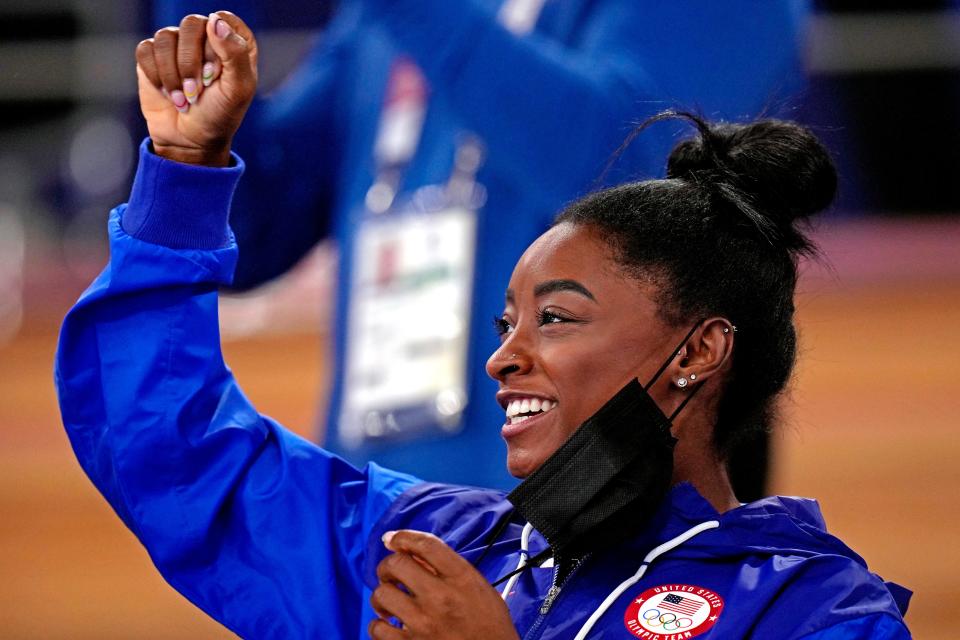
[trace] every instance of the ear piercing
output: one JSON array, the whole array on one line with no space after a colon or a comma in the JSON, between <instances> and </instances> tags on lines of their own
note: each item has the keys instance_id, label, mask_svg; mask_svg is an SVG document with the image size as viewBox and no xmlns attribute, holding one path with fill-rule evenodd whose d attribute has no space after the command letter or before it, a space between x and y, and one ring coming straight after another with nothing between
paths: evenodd
<instances>
[{"instance_id":1,"label":"ear piercing","mask_svg":"<svg viewBox=\"0 0 960 640\"><path fill-rule=\"evenodd\" d=\"M731 327L724 327L723 329L723 333L728 335L731 331ZM737 328L734 324L732 327L732 331L733 333L737 333Z\"/></svg>"},{"instance_id":2,"label":"ear piercing","mask_svg":"<svg viewBox=\"0 0 960 640\"><path fill-rule=\"evenodd\" d=\"M689 379L686 377L679 377L676 381L676 386L682 389L687 387L689 383L693 382L697 380L697 376L694 372L689 375Z\"/></svg>"}]
</instances>

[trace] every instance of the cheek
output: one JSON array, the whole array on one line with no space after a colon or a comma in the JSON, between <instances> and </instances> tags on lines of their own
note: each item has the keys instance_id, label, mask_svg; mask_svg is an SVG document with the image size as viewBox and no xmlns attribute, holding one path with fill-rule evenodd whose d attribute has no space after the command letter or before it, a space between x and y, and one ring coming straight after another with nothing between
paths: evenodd
<instances>
[{"instance_id":1,"label":"cheek","mask_svg":"<svg viewBox=\"0 0 960 640\"><path fill-rule=\"evenodd\" d=\"M637 349L618 341L604 340L594 343L584 341L576 354L568 354L563 373L556 372L554 378L565 407L564 420L568 435L593 414L639 373Z\"/></svg>"}]
</instances>

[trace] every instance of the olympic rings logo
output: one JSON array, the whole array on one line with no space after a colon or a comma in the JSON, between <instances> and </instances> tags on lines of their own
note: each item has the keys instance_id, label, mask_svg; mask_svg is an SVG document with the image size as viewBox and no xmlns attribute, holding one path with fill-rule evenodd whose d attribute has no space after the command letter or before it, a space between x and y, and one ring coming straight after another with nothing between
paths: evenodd
<instances>
[{"instance_id":1,"label":"olympic rings logo","mask_svg":"<svg viewBox=\"0 0 960 640\"><path fill-rule=\"evenodd\" d=\"M675 614L671 612L666 612L662 613L659 609L653 608L647 610L641 614L645 625L649 627L657 627L662 625L665 631L674 631L686 628L693 624L692 619L687 617L679 617Z\"/></svg>"}]
</instances>

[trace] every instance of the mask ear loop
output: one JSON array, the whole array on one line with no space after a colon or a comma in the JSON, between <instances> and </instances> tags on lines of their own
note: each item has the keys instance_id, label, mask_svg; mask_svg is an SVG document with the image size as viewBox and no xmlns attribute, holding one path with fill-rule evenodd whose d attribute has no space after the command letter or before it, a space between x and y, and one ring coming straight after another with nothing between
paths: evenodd
<instances>
[{"instance_id":1,"label":"mask ear loop","mask_svg":"<svg viewBox=\"0 0 960 640\"><path fill-rule=\"evenodd\" d=\"M653 376L643 387L644 391L649 391L650 387L655 383L674 359L680 352L685 344L690 339L697 329L701 326L705 319L701 319L693 326Z\"/></svg>"},{"instance_id":2,"label":"mask ear loop","mask_svg":"<svg viewBox=\"0 0 960 640\"><path fill-rule=\"evenodd\" d=\"M497 540L507 527L513 516L515 509L510 509L502 515L493 531L488 535L484 549L476 560L472 564L474 568L479 567L480 563L484 560Z\"/></svg>"},{"instance_id":3,"label":"mask ear loop","mask_svg":"<svg viewBox=\"0 0 960 640\"><path fill-rule=\"evenodd\" d=\"M671 363L681 351L686 342L692 337L695 332L703 323L705 319L701 319L692 327L667 359L666 359L658 370L644 387L644 391L648 391L649 389L664 372ZM696 385L669 417L668 421L672 423L676 417L680 412L700 389L703 385Z\"/></svg>"},{"instance_id":4,"label":"mask ear loop","mask_svg":"<svg viewBox=\"0 0 960 640\"><path fill-rule=\"evenodd\" d=\"M680 404L669 417L669 422L673 422L676 417L680 412L700 389L704 386L698 383L683 400Z\"/></svg>"}]
</instances>

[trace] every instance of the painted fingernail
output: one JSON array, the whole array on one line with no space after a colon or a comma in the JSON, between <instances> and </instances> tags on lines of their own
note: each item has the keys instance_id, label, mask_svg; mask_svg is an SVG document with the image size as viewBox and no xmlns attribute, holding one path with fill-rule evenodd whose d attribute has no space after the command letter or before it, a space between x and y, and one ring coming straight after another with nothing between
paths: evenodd
<instances>
[{"instance_id":1,"label":"painted fingernail","mask_svg":"<svg viewBox=\"0 0 960 640\"><path fill-rule=\"evenodd\" d=\"M213 80L215 66L213 62L208 62L204 64L202 71L202 83L204 87L209 87Z\"/></svg>"},{"instance_id":2,"label":"painted fingernail","mask_svg":"<svg viewBox=\"0 0 960 640\"><path fill-rule=\"evenodd\" d=\"M186 79L183 83L183 92L190 105L196 104L199 92L198 83L193 79Z\"/></svg>"},{"instance_id":3,"label":"painted fingernail","mask_svg":"<svg viewBox=\"0 0 960 640\"><path fill-rule=\"evenodd\" d=\"M170 93L171 101L179 112L184 113L189 109L189 104L187 99L183 92L179 90L175 90Z\"/></svg>"},{"instance_id":4,"label":"painted fingernail","mask_svg":"<svg viewBox=\"0 0 960 640\"><path fill-rule=\"evenodd\" d=\"M395 535L396 531L387 531L382 536L382 540L385 546L389 548L390 542Z\"/></svg>"},{"instance_id":5,"label":"painted fingernail","mask_svg":"<svg viewBox=\"0 0 960 640\"><path fill-rule=\"evenodd\" d=\"M231 29L229 25L223 20L218 18L218 19L215 25L215 32L218 37L222 39L227 37L231 34Z\"/></svg>"}]
</instances>

